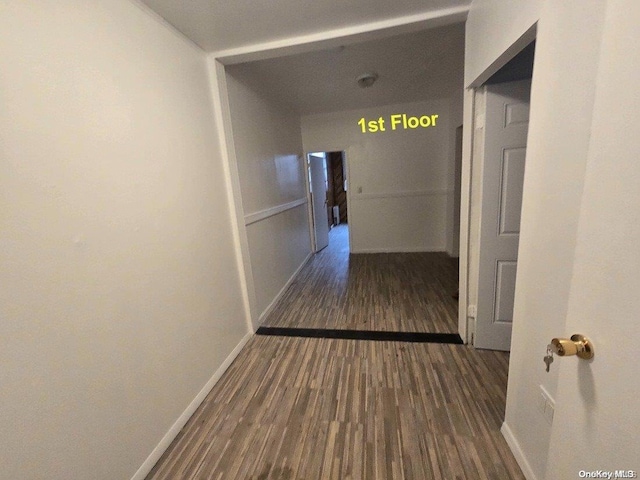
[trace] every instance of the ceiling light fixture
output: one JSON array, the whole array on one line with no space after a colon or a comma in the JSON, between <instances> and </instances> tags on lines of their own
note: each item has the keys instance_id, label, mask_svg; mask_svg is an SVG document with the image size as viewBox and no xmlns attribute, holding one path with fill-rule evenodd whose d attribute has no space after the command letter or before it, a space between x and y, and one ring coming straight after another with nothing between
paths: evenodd
<instances>
[{"instance_id":1,"label":"ceiling light fixture","mask_svg":"<svg viewBox=\"0 0 640 480\"><path fill-rule=\"evenodd\" d=\"M372 86L378 78L378 74L376 73L366 73L362 75L361 75L357 78L357 82L360 87L363 88L367 88Z\"/></svg>"}]
</instances>

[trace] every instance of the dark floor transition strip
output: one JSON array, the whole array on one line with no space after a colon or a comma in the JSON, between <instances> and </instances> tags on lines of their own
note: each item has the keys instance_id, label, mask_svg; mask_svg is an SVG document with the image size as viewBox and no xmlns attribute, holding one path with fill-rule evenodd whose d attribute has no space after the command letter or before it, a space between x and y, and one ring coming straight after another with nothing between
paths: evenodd
<instances>
[{"instance_id":1,"label":"dark floor transition strip","mask_svg":"<svg viewBox=\"0 0 640 480\"><path fill-rule=\"evenodd\" d=\"M391 341L421 343L464 344L461 338L458 334L448 333L399 332L389 331L377 331L333 329L294 328L273 327L259 327L256 333L257 335L314 338L346 339L359 340L386 341Z\"/></svg>"}]
</instances>

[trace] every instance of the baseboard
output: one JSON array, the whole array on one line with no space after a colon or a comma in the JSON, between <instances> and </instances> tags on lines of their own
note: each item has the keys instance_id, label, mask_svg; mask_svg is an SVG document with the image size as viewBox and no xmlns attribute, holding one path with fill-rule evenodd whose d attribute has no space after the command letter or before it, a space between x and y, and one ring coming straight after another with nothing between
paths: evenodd
<instances>
[{"instance_id":1,"label":"baseboard","mask_svg":"<svg viewBox=\"0 0 640 480\"><path fill-rule=\"evenodd\" d=\"M286 290L291 284L296 277L311 258L314 253L310 252L290 277L278 293L270 303L260 315L257 324L256 328L262 325L262 324L266 318L271 312Z\"/></svg>"},{"instance_id":2,"label":"baseboard","mask_svg":"<svg viewBox=\"0 0 640 480\"><path fill-rule=\"evenodd\" d=\"M149 473L200 405L249 340L253 335L253 333L247 333L224 361L189 405L171 427L151 453L130 480L144 480Z\"/></svg>"},{"instance_id":3,"label":"baseboard","mask_svg":"<svg viewBox=\"0 0 640 480\"><path fill-rule=\"evenodd\" d=\"M384 253L447 253L443 246L438 246L426 247L412 247L376 248L354 249L350 252L353 254Z\"/></svg>"},{"instance_id":4,"label":"baseboard","mask_svg":"<svg viewBox=\"0 0 640 480\"><path fill-rule=\"evenodd\" d=\"M537 478L530 466L518 442L506 422L504 422L501 428L501 432L514 456L524 475L527 480L537 480Z\"/></svg>"}]
</instances>

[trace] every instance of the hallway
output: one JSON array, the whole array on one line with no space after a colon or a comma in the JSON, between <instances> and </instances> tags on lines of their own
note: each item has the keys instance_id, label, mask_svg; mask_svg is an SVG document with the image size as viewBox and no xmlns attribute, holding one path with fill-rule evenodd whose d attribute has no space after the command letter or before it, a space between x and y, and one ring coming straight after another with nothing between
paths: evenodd
<instances>
[{"instance_id":1,"label":"hallway","mask_svg":"<svg viewBox=\"0 0 640 480\"><path fill-rule=\"evenodd\" d=\"M457 261L440 252L359 254L349 255L348 225L338 225L330 231L329 246L311 258L264 321L263 326L272 327L367 330L404 332L457 333L458 326L457 311L457 302L452 295L457 289Z\"/></svg>"},{"instance_id":2,"label":"hallway","mask_svg":"<svg viewBox=\"0 0 640 480\"><path fill-rule=\"evenodd\" d=\"M504 414L509 356L505 352L479 351L463 345L269 336L254 335L148 476L148 480L199 479L292 479L370 479L524 479L500 431ZM264 323L273 326L449 332L456 332L456 305L451 295L457 283L455 263L442 253L349 255L347 226L333 228L329 246L310 260Z\"/></svg>"}]
</instances>

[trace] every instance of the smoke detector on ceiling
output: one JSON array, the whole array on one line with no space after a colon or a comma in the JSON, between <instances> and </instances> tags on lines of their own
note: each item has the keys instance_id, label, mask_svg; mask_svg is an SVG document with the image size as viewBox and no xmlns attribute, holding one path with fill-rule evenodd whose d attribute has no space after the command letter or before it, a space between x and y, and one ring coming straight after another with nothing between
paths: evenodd
<instances>
[{"instance_id":1,"label":"smoke detector on ceiling","mask_svg":"<svg viewBox=\"0 0 640 480\"><path fill-rule=\"evenodd\" d=\"M366 88L370 87L375 83L378 78L378 74L376 73L366 73L362 75L361 75L357 78L357 82L360 87L362 88Z\"/></svg>"}]
</instances>

